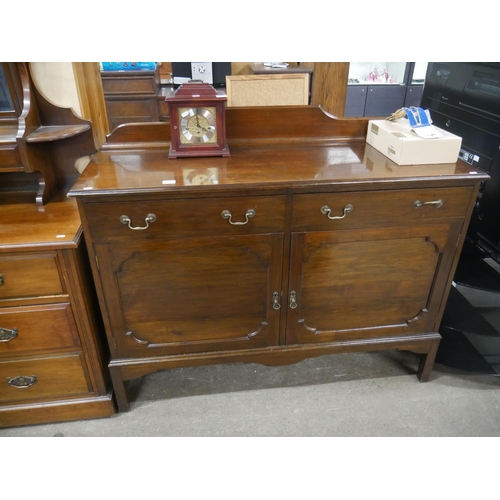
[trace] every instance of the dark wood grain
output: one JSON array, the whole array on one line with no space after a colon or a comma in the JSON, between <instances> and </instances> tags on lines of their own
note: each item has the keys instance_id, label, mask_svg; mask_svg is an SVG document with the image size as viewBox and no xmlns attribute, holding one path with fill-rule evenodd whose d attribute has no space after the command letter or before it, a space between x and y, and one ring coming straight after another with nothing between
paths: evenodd
<instances>
[{"instance_id":1,"label":"dark wood grain","mask_svg":"<svg viewBox=\"0 0 500 500\"><path fill-rule=\"evenodd\" d=\"M111 135L109 145L96 155L68 195L77 198L111 354L109 366L120 411L129 409L125 381L165 368L227 362L290 363L321 354L395 348L413 351L421 357L416 377L428 381L440 337L437 330L480 182L489 176L463 163L399 166L365 143L367 120L333 119L317 107L235 108L226 111L231 158L184 158L168 160L167 125L125 126ZM233 226L220 216L222 210L228 209L240 225ZM320 210L324 204L331 208L332 221ZM248 208L255 209L255 217L244 220ZM132 228L120 221L120 215L128 215ZM354 210L342 217L345 205L352 204ZM157 220L146 224L147 214L154 213ZM434 202L439 204L415 206L415 201Z\"/></svg>"},{"instance_id":2,"label":"dark wood grain","mask_svg":"<svg viewBox=\"0 0 500 500\"><path fill-rule=\"evenodd\" d=\"M17 329L17 335L12 341L0 343L0 359L26 353L38 353L53 350L59 350L77 347L80 345L70 304L61 302L57 304L21 307L0 308L0 324L2 328Z\"/></svg>"},{"instance_id":3,"label":"dark wood grain","mask_svg":"<svg viewBox=\"0 0 500 500\"><path fill-rule=\"evenodd\" d=\"M105 102L107 118L109 123L109 129L112 130L125 123L150 122L158 122L160 118L159 109L157 98L160 88L160 80L159 70L154 71L150 70L134 71L101 71L102 90Z\"/></svg>"},{"instance_id":4,"label":"dark wood grain","mask_svg":"<svg viewBox=\"0 0 500 500\"><path fill-rule=\"evenodd\" d=\"M338 117L343 117L345 108L349 67L349 62L314 62L314 73L311 104L315 105L322 104L325 109L330 113Z\"/></svg>"},{"instance_id":5,"label":"dark wood grain","mask_svg":"<svg viewBox=\"0 0 500 500\"><path fill-rule=\"evenodd\" d=\"M0 359L0 403L29 400L37 400L77 394L87 394L91 392L87 381L82 363L81 354L69 354L64 356L52 357L41 357L29 360L17 359L6 361ZM36 376L36 381L31 387L19 389L8 384L8 378L14 378L20 376Z\"/></svg>"},{"instance_id":6,"label":"dark wood grain","mask_svg":"<svg viewBox=\"0 0 500 500\"><path fill-rule=\"evenodd\" d=\"M281 257L283 240L281 235L250 235L201 239L193 238L166 242L127 244L119 249L111 245L98 245L97 252L105 294L108 298L109 316L114 326L114 337L120 357L159 355L169 353L209 351L231 348L250 348L278 344L279 311L273 309L272 293L280 290L281 272Z\"/></svg>"},{"instance_id":7,"label":"dark wood grain","mask_svg":"<svg viewBox=\"0 0 500 500\"><path fill-rule=\"evenodd\" d=\"M26 138L26 142L31 143L42 143L64 139L73 137L82 133L90 129L90 124L85 124L81 125L63 125L41 126Z\"/></svg>"},{"instance_id":8,"label":"dark wood grain","mask_svg":"<svg viewBox=\"0 0 500 500\"><path fill-rule=\"evenodd\" d=\"M212 198L197 200L189 199L145 201L131 203L126 201L115 203L111 206L105 203L95 203L88 207L88 222L93 228L93 241L98 242L121 238L128 244L132 238L136 241L146 241L156 237L181 239L193 236L221 236L230 237L247 234L282 232L284 224L285 196L268 197L256 196L231 196L233 197ZM146 227L146 216L152 212L157 218L151 223L147 231L135 231L119 221L122 214L130 218L132 227ZM232 222L244 222L246 211L253 210L255 214L246 225L231 225L228 219L221 217L224 210L230 211ZM109 224L102 223L107 220Z\"/></svg>"},{"instance_id":9,"label":"dark wood grain","mask_svg":"<svg viewBox=\"0 0 500 500\"><path fill-rule=\"evenodd\" d=\"M296 291L298 307L290 312L287 341L291 343L305 343L414 334L419 332L432 331L435 316L438 311L442 289L440 278L443 272L446 277L450 261L444 253L456 245L460 227L441 224L413 226L406 224L394 228L370 230L333 230L326 232L311 232L293 234L290 289Z\"/></svg>"},{"instance_id":10,"label":"dark wood grain","mask_svg":"<svg viewBox=\"0 0 500 500\"><path fill-rule=\"evenodd\" d=\"M231 158L206 158L169 160L166 149L157 148L98 153L85 170L69 193L70 197L95 197L100 194L111 195L116 199L121 195L141 194L147 189L149 197L153 195L178 197L189 193L193 195L224 196L233 191L251 190L244 193L278 189L283 192L288 188L308 190L312 185L317 190L329 191L334 184L336 190L370 190L374 182L378 182L388 189L438 186L447 179L456 185L461 183L470 185L470 167L464 163L434 165L399 166L370 146L362 142L335 145L305 145L298 143L294 145L274 144L270 150L267 146L231 146ZM216 172L216 182L195 186L188 182L185 177L195 170ZM480 171L476 171L476 179L488 178ZM136 152L141 150L139 162Z\"/></svg>"},{"instance_id":11,"label":"dark wood grain","mask_svg":"<svg viewBox=\"0 0 500 500\"><path fill-rule=\"evenodd\" d=\"M44 206L42 211L35 203L13 204L0 204L0 223L1 227L0 244L0 254L14 250L33 249L45 250L56 247L61 248L65 247L76 248L81 237L81 223L76 201L71 199L56 197L52 202Z\"/></svg>"},{"instance_id":12,"label":"dark wood grain","mask_svg":"<svg viewBox=\"0 0 500 500\"><path fill-rule=\"evenodd\" d=\"M15 84L12 89L17 113L14 121L0 120L0 170L2 190L6 190L11 185L10 194L7 198L7 202L25 202L28 194L26 189L18 190L17 177L3 176L3 172L25 172L28 176L26 186L30 188L31 199L40 206L44 205L60 191L67 191L79 175L74 165L78 158L95 152L95 146L90 122L77 117L71 109L58 107L49 102L38 90L32 79L28 63L10 63L10 68Z\"/></svg>"},{"instance_id":13,"label":"dark wood grain","mask_svg":"<svg viewBox=\"0 0 500 500\"><path fill-rule=\"evenodd\" d=\"M16 253L6 254L0 254L0 273L2 276L2 284L0 287L0 301L14 298L21 299L41 295L47 296L64 295L65 291L60 279L58 267L58 256L56 252L48 252L46 253L40 253L20 254Z\"/></svg>"},{"instance_id":14,"label":"dark wood grain","mask_svg":"<svg viewBox=\"0 0 500 500\"><path fill-rule=\"evenodd\" d=\"M108 359L107 348L103 340L103 329L82 232L76 201L63 197L56 197L42 208L33 203L0 204L0 328L17 331L17 335L0 343L0 427L108 416L114 412L109 375L105 369ZM36 383L32 387L20 389L9 386L6 379L21 376L37 376Z\"/></svg>"}]
</instances>

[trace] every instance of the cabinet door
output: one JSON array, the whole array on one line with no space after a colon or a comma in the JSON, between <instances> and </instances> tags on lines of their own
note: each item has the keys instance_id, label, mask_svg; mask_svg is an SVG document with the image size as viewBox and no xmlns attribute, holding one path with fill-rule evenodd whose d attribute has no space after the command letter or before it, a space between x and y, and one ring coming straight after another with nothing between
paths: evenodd
<instances>
[{"instance_id":1,"label":"cabinet door","mask_svg":"<svg viewBox=\"0 0 500 500\"><path fill-rule=\"evenodd\" d=\"M403 107L406 93L406 85L373 85L368 87L364 116L389 116L402 107Z\"/></svg>"},{"instance_id":2,"label":"cabinet door","mask_svg":"<svg viewBox=\"0 0 500 500\"><path fill-rule=\"evenodd\" d=\"M344 116L347 117L360 117L364 116L365 105L368 86L364 85L348 85L347 88L345 109Z\"/></svg>"},{"instance_id":3,"label":"cabinet door","mask_svg":"<svg viewBox=\"0 0 500 500\"><path fill-rule=\"evenodd\" d=\"M287 343L308 343L371 338L436 331L435 321L440 305L440 300L448 282L453 255L459 234L461 222L411 226L296 233L292 234L292 248L289 297L293 302L289 304L287 326Z\"/></svg>"},{"instance_id":4,"label":"cabinet door","mask_svg":"<svg viewBox=\"0 0 500 500\"><path fill-rule=\"evenodd\" d=\"M283 238L281 234L243 235L229 237L205 237L163 241L155 239L120 245L108 243L96 245L103 293L110 328L117 346L118 357L145 356L258 347L276 345L278 341L280 311L274 301L273 293L280 292Z\"/></svg>"},{"instance_id":5,"label":"cabinet door","mask_svg":"<svg viewBox=\"0 0 500 500\"><path fill-rule=\"evenodd\" d=\"M419 107L420 105L423 92L423 85L411 85L407 87L404 105L405 107L409 107L414 106Z\"/></svg>"}]
</instances>

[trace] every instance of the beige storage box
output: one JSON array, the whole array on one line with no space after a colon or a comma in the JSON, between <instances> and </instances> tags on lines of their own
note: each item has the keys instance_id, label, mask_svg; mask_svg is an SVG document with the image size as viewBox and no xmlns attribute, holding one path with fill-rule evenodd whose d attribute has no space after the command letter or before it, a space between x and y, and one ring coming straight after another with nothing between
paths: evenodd
<instances>
[{"instance_id":1,"label":"beige storage box","mask_svg":"<svg viewBox=\"0 0 500 500\"><path fill-rule=\"evenodd\" d=\"M394 121L384 120L369 120L366 142L399 165L437 164L450 163L456 163L460 151L462 138L432 125L432 129L442 137L436 138L421 138L413 130L406 118Z\"/></svg>"}]
</instances>

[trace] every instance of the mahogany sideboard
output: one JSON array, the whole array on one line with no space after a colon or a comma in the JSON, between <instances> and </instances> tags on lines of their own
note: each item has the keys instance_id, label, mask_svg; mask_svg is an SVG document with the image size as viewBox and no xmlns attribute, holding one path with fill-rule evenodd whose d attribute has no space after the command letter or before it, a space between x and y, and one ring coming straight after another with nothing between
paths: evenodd
<instances>
[{"instance_id":1,"label":"mahogany sideboard","mask_svg":"<svg viewBox=\"0 0 500 500\"><path fill-rule=\"evenodd\" d=\"M454 164L399 166L365 143L367 119L334 119L315 106L262 108L228 108L226 119L230 158L168 159L169 127L165 124L139 124L117 128L69 192L78 202L111 355L109 367L120 412L130 408L125 382L162 369L218 363L251 362L273 365L292 363L314 356L343 352L401 349L415 352L420 359L416 372L421 382L428 381L440 339L438 328L480 183L489 177L461 162Z\"/></svg>"}]
</instances>

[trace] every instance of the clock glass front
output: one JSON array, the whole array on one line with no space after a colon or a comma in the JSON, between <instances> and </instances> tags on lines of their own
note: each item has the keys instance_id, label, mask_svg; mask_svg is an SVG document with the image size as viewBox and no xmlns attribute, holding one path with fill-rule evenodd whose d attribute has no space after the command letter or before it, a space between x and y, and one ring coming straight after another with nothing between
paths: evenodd
<instances>
[{"instance_id":1,"label":"clock glass front","mask_svg":"<svg viewBox=\"0 0 500 500\"><path fill-rule=\"evenodd\" d=\"M179 127L181 132L180 137L181 144L196 144L200 145L207 144L217 144L216 111L216 107L201 107L197 108L179 108Z\"/></svg>"}]
</instances>

